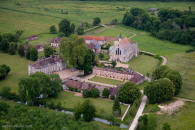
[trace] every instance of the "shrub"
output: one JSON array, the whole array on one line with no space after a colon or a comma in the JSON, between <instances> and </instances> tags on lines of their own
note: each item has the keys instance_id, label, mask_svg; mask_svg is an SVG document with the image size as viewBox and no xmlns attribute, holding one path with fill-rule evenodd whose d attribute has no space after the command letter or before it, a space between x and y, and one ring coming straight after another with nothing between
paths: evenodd
<instances>
[{"instance_id":1,"label":"shrub","mask_svg":"<svg viewBox=\"0 0 195 130\"><path fill-rule=\"evenodd\" d=\"M16 46L17 44L12 42L12 43L9 44L9 46L8 53L12 55L14 55L16 52Z\"/></svg>"},{"instance_id":2,"label":"shrub","mask_svg":"<svg viewBox=\"0 0 195 130\"><path fill-rule=\"evenodd\" d=\"M90 90L86 89L84 91L83 89L83 94L82 94L84 98L92 97L90 96L92 95Z\"/></svg>"},{"instance_id":3,"label":"shrub","mask_svg":"<svg viewBox=\"0 0 195 130\"><path fill-rule=\"evenodd\" d=\"M97 17L93 19L93 25L96 26L100 24L101 23L101 19L98 17Z\"/></svg>"},{"instance_id":4,"label":"shrub","mask_svg":"<svg viewBox=\"0 0 195 130\"><path fill-rule=\"evenodd\" d=\"M19 45L18 52L19 55L23 57L25 54L24 50L24 46L23 45Z\"/></svg>"},{"instance_id":5,"label":"shrub","mask_svg":"<svg viewBox=\"0 0 195 130\"><path fill-rule=\"evenodd\" d=\"M53 26L50 26L50 33L54 34L57 33L57 29L56 29L55 25L51 25Z\"/></svg>"},{"instance_id":6,"label":"shrub","mask_svg":"<svg viewBox=\"0 0 195 130\"><path fill-rule=\"evenodd\" d=\"M91 91L91 96L95 98L99 97L99 90L97 88L93 88Z\"/></svg>"},{"instance_id":7,"label":"shrub","mask_svg":"<svg viewBox=\"0 0 195 130\"><path fill-rule=\"evenodd\" d=\"M104 88L102 95L103 97L108 98L109 96L109 92L108 88Z\"/></svg>"},{"instance_id":8,"label":"shrub","mask_svg":"<svg viewBox=\"0 0 195 130\"><path fill-rule=\"evenodd\" d=\"M110 98L110 99L114 100L115 99L115 95L111 95Z\"/></svg>"},{"instance_id":9,"label":"shrub","mask_svg":"<svg viewBox=\"0 0 195 130\"><path fill-rule=\"evenodd\" d=\"M10 71L11 70L10 67L4 64L0 65L0 80L1 80L5 79L8 74Z\"/></svg>"},{"instance_id":10,"label":"shrub","mask_svg":"<svg viewBox=\"0 0 195 130\"><path fill-rule=\"evenodd\" d=\"M84 34L84 28L80 26L80 27L77 28L77 34L80 35Z\"/></svg>"}]
</instances>

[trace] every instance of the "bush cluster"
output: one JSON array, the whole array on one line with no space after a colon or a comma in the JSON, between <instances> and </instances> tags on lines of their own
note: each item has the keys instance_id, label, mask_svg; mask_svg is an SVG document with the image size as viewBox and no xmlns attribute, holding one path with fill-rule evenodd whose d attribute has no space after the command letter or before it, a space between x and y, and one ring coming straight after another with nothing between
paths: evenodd
<instances>
[{"instance_id":1,"label":"bush cluster","mask_svg":"<svg viewBox=\"0 0 195 130\"><path fill-rule=\"evenodd\" d=\"M3 64L1 65L0 66L0 80L1 80L5 79L8 74L11 70L10 67L4 64Z\"/></svg>"},{"instance_id":2,"label":"bush cluster","mask_svg":"<svg viewBox=\"0 0 195 130\"><path fill-rule=\"evenodd\" d=\"M90 90L87 89L83 90L83 97L86 98L91 97L96 98L100 96L100 93L98 89L96 88L94 88Z\"/></svg>"}]
</instances>

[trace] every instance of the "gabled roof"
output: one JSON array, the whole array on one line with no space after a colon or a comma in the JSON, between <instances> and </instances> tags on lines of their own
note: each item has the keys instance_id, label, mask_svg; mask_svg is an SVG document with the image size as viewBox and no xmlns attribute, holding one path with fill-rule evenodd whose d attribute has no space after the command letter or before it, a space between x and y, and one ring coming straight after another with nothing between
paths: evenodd
<instances>
[{"instance_id":1,"label":"gabled roof","mask_svg":"<svg viewBox=\"0 0 195 130\"><path fill-rule=\"evenodd\" d=\"M137 44L135 42L131 42L127 39L129 38L125 38L121 40L120 39L119 43L122 47L126 48L129 44Z\"/></svg>"}]
</instances>

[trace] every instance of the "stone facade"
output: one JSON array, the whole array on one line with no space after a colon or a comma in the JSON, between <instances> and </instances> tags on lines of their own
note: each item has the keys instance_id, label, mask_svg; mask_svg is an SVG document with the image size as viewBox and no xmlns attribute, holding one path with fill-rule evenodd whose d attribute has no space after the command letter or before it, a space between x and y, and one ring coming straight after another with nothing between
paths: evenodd
<instances>
[{"instance_id":1,"label":"stone facade","mask_svg":"<svg viewBox=\"0 0 195 130\"><path fill-rule=\"evenodd\" d=\"M115 61L126 62L130 61L132 58L137 56L139 52L139 51L137 43L133 42L129 42L128 38L124 38L124 39L119 38L119 40L114 42L114 45L110 47L109 52L110 57L110 61L115 60Z\"/></svg>"},{"instance_id":2,"label":"stone facade","mask_svg":"<svg viewBox=\"0 0 195 130\"><path fill-rule=\"evenodd\" d=\"M66 65L62 58L59 57L61 56L56 56L52 57L53 56L46 58L42 58L37 61L33 64L29 64L28 67L28 73L29 75L34 73L37 72L42 72L48 74L50 74L54 72L64 70L66 67Z\"/></svg>"}]
</instances>

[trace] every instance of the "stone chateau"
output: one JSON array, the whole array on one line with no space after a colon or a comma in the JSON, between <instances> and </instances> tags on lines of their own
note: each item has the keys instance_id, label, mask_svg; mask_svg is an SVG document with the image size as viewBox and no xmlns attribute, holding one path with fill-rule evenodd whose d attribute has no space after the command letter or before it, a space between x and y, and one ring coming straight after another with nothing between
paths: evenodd
<instances>
[{"instance_id":1,"label":"stone chateau","mask_svg":"<svg viewBox=\"0 0 195 130\"><path fill-rule=\"evenodd\" d=\"M34 73L37 72L42 72L48 74L50 74L54 72L64 70L66 67L66 65L62 58L59 56L51 56L47 58L41 58L38 60L33 64L29 64L28 67L28 73L29 75Z\"/></svg>"},{"instance_id":2,"label":"stone chateau","mask_svg":"<svg viewBox=\"0 0 195 130\"><path fill-rule=\"evenodd\" d=\"M114 45L110 47L109 52L110 57L110 61L115 60L115 61L126 62L130 61L132 58L137 56L139 52L138 46L136 42L131 42L127 39L129 38L124 38L123 40L121 34L119 40L114 42Z\"/></svg>"}]
</instances>

